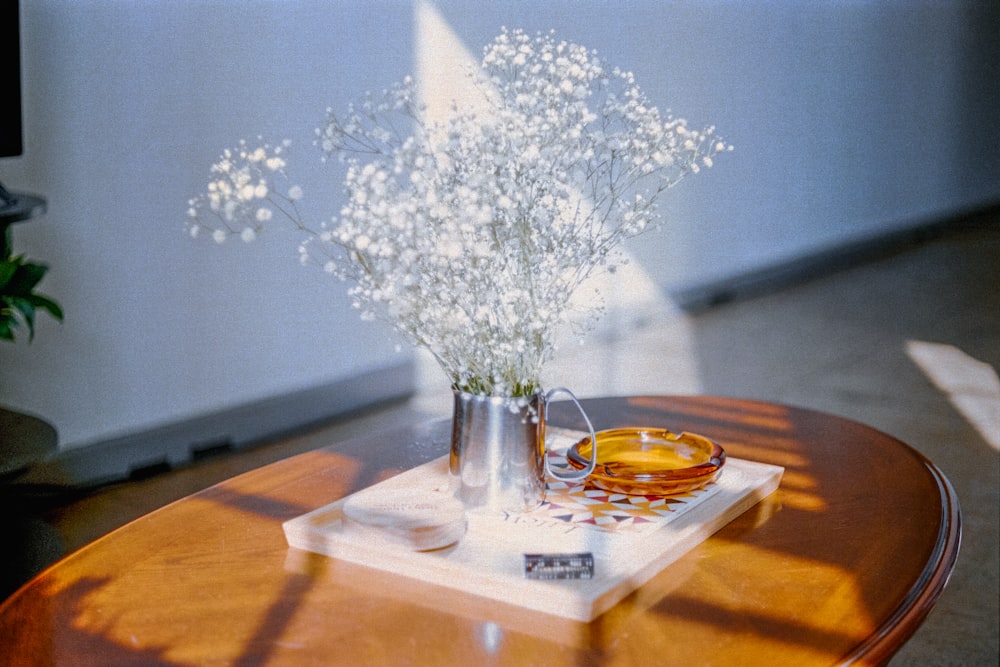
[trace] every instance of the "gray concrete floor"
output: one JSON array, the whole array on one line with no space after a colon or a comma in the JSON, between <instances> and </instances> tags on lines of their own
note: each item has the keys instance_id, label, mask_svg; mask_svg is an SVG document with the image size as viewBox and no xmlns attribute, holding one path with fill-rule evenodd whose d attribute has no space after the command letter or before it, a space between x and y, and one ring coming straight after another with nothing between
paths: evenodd
<instances>
[{"instance_id":1,"label":"gray concrete floor","mask_svg":"<svg viewBox=\"0 0 1000 667\"><path fill-rule=\"evenodd\" d=\"M963 510L963 545L952 580L925 623L892 661L891 665L996 665L1000 651L1000 591L998 587L1000 528L1000 385L995 378L1000 359L1000 216L995 211L977 224L865 264L763 296L727 304L693 315L666 308L599 329L581 346L569 346L548 372L555 382L572 387L581 396L645 393L699 393L754 398L816 409L857 420L902 439L937 463L957 490ZM374 428L448 414L451 400L445 383L429 379L424 390L410 402L246 451L147 479L120 485L46 508L45 517L70 550L154 508L244 470Z\"/></svg>"}]
</instances>

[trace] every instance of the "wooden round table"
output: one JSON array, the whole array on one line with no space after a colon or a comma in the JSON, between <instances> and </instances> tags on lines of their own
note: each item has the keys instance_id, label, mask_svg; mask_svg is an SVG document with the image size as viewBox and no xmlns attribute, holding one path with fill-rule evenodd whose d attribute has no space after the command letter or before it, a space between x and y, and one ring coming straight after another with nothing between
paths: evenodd
<instances>
[{"instance_id":1,"label":"wooden round table","mask_svg":"<svg viewBox=\"0 0 1000 667\"><path fill-rule=\"evenodd\" d=\"M584 400L596 427L653 426L702 434L722 443L729 456L784 466L780 488L659 573L645 585L591 623L574 622L421 586L399 576L288 548L281 523L448 451L449 423L437 422L334 444L243 474L147 515L67 557L28 583L0 607L0 664L11 665L467 665L874 664L885 662L916 630L943 589L957 557L961 533L959 504L948 481L934 464L898 440L860 424L823 413L759 402L709 397L633 397ZM549 422L579 428L573 408L556 403Z\"/></svg>"}]
</instances>

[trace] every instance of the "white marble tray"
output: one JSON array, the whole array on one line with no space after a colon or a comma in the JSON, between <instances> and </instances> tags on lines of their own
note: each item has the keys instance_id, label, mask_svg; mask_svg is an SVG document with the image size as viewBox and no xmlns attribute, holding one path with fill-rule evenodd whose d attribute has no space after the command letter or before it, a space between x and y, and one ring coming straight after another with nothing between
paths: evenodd
<instances>
[{"instance_id":1,"label":"white marble tray","mask_svg":"<svg viewBox=\"0 0 1000 667\"><path fill-rule=\"evenodd\" d=\"M620 495L584 486L550 483L545 504L533 512L506 516L469 512L467 533L456 545L435 551L421 552L407 550L395 545L356 538L343 528L341 508L345 498L282 524L290 546L505 603L579 621L591 621L740 514L777 489L783 473L782 467L729 458L718 480L693 493L664 499ZM524 553L592 552L595 564L593 579L539 580L524 577ZM377 484L380 489L419 489L442 492L448 485L448 457L442 457Z\"/></svg>"}]
</instances>

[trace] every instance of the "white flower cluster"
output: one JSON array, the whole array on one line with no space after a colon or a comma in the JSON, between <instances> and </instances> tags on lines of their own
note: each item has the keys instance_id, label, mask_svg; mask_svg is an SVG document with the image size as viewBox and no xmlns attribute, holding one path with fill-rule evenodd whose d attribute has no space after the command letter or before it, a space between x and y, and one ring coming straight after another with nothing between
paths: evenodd
<instances>
[{"instance_id":1,"label":"white flower cluster","mask_svg":"<svg viewBox=\"0 0 1000 667\"><path fill-rule=\"evenodd\" d=\"M489 113L458 110L443 124L426 121L409 79L352 107L342 118L329 111L326 125L317 131L317 143L326 156L338 156L348 165L344 185L346 204L330 224L314 231L300 248L302 263L319 263L329 272L355 284L349 291L363 316L386 319L415 344L429 349L459 389L490 395L526 395L537 391L542 365L553 355L555 329L564 321L571 293L598 266L614 265L610 255L626 240L653 227L658 196L689 174L711 166L713 155L732 148L716 138L712 128L692 131L683 120L663 115L643 96L630 73L608 69L595 54L578 45L556 41L551 33L536 35L504 30L485 50L477 82ZM194 221L205 202L224 221L223 233L255 235L262 223L257 200L268 199L268 158L280 159L280 150L265 148L263 157L241 148L239 167L228 155L212 169L218 176L205 199L192 202ZM295 209L281 208L305 230Z\"/></svg>"},{"instance_id":2,"label":"white flower cluster","mask_svg":"<svg viewBox=\"0 0 1000 667\"><path fill-rule=\"evenodd\" d=\"M241 141L236 149L226 149L210 170L212 177L205 193L188 201L188 230L192 237L197 237L204 231L208 231L217 243L223 243L231 234L237 234L246 242L254 241L256 236L273 217L275 209L294 222L301 220L295 204L304 194L299 186L292 186L283 193L277 191L274 186L277 179L284 176L285 161L284 154L290 143L286 141L277 147L264 143L251 149L245 141ZM207 221L204 214L206 208L212 215Z\"/></svg>"}]
</instances>

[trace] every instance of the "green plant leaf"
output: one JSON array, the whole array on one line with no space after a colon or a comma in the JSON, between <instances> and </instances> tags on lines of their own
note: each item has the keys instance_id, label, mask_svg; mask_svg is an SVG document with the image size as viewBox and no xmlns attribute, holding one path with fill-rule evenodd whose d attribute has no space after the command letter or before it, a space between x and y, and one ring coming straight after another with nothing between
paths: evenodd
<instances>
[{"instance_id":1,"label":"green plant leaf","mask_svg":"<svg viewBox=\"0 0 1000 667\"><path fill-rule=\"evenodd\" d=\"M0 290L5 291L6 286L13 277L19 267L19 264L12 261L4 261L0 263Z\"/></svg>"},{"instance_id":2,"label":"green plant leaf","mask_svg":"<svg viewBox=\"0 0 1000 667\"><path fill-rule=\"evenodd\" d=\"M63 312L58 303L46 296L35 292L35 288L44 277L48 269L46 265L27 262L23 256L11 256L8 239L4 249L5 256L0 260L0 340L14 341L17 327L24 325L27 329L29 341L33 340L35 317L37 310L45 311L60 322L63 318Z\"/></svg>"},{"instance_id":3,"label":"green plant leaf","mask_svg":"<svg viewBox=\"0 0 1000 667\"><path fill-rule=\"evenodd\" d=\"M50 314L56 320L61 321L64 319L64 315L60 305L49 297L35 293L31 299L36 308L44 310Z\"/></svg>"},{"instance_id":4,"label":"green plant leaf","mask_svg":"<svg viewBox=\"0 0 1000 667\"><path fill-rule=\"evenodd\" d=\"M29 341L33 340L34 332L34 326L35 306L28 298L18 297L8 297L7 301L10 305L14 314L14 323L16 324L18 319L22 320L28 329L29 335Z\"/></svg>"},{"instance_id":5,"label":"green plant leaf","mask_svg":"<svg viewBox=\"0 0 1000 667\"><path fill-rule=\"evenodd\" d=\"M49 267L40 264L22 263L18 267L5 286L4 292L24 296L31 294L33 290L43 278Z\"/></svg>"}]
</instances>

